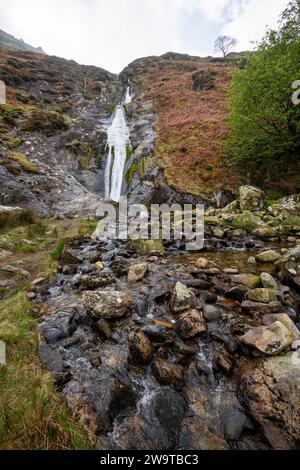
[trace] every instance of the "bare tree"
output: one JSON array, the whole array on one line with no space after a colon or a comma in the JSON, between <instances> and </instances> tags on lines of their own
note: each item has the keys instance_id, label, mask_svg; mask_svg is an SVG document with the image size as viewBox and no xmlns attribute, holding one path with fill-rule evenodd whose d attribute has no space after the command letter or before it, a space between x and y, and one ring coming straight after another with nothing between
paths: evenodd
<instances>
[{"instance_id":1,"label":"bare tree","mask_svg":"<svg viewBox=\"0 0 300 470\"><path fill-rule=\"evenodd\" d=\"M215 51L218 52L218 51L222 52L224 59L230 51L236 46L238 41L234 38L229 36L219 36L215 42Z\"/></svg>"}]
</instances>

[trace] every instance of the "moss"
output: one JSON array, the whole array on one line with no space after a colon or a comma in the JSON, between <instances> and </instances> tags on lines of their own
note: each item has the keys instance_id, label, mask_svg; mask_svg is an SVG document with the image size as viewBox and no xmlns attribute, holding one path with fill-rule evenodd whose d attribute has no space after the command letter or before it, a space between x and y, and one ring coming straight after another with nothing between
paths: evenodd
<instances>
[{"instance_id":1,"label":"moss","mask_svg":"<svg viewBox=\"0 0 300 470\"><path fill-rule=\"evenodd\" d=\"M283 221L283 225L286 226L293 226L300 227L300 216L291 216L293 215L289 216Z\"/></svg>"},{"instance_id":2,"label":"moss","mask_svg":"<svg viewBox=\"0 0 300 470\"><path fill-rule=\"evenodd\" d=\"M88 142L78 140L74 139L66 144L65 147L71 150L73 154L79 157L79 166L81 170L87 170L90 166L93 157L95 160L97 165L100 166L102 165L102 160L100 152L98 148L94 145Z\"/></svg>"},{"instance_id":3,"label":"moss","mask_svg":"<svg viewBox=\"0 0 300 470\"><path fill-rule=\"evenodd\" d=\"M36 173L37 171L37 166L29 161L28 160L25 154L21 153L14 152L10 152L7 156L7 158L16 162L19 164L23 171L30 173Z\"/></svg>"},{"instance_id":4,"label":"moss","mask_svg":"<svg viewBox=\"0 0 300 470\"><path fill-rule=\"evenodd\" d=\"M4 136L0 138L0 140L4 145L4 146L10 150L13 150L19 147L23 144L23 140L21 138L8 136Z\"/></svg>"},{"instance_id":5,"label":"moss","mask_svg":"<svg viewBox=\"0 0 300 470\"><path fill-rule=\"evenodd\" d=\"M50 136L54 134L58 131L68 130L70 126L70 121L69 117L59 112L47 109L42 110L40 109L33 109L29 114L25 120L22 125L22 130L31 132L38 131L43 132L46 136Z\"/></svg>"},{"instance_id":6,"label":"moss","mask_svg":"<svg viewBox=\"0 0 300 470\"><path fill-rule=\"evenodd\" d=\"M131 157L133 154L133 152L130 145L128 143L126 146L126 161L128 161Z\"/></svg>"},{"instance_id":7,"label":"moss","mask_svg":"<svg viewBox=\"0 0 300 470\"><path fill-rule=\"evenodd\" d=\"M144 174L145 170L144 161L142 158L139 162L135 162L126 173L125 177L127 184L130 184L132 181L136 173L138 173L139 177L142 178Z\"/></svg>"},{"instance_id":8,"label":"moss","mask_svg":"<svg viewBox=\"0 0 300 470\"><path fill-rule=\"evenodd\" d=\"M251 232L252 231L260 227L262 221L260 217L248 211L245 211L241 214L236 215L232 216L227 216L229 217L225 219L225 225L235 227L233 228L239 229L243 229Z\"/></svg>"},{"instance_id":9,"label":"moss","mask_svg":"<svg viewBox=\"0 0 300 470\"><path fill-rule=\"evenodd\" d=\"M129 242L130 246L134 248L137 253L140 254L145 255L143 254L148 254L152 251L160 251L158 252L164 253L164 248L163 244L161 240L144 240L138 239L140 240L132 240Z\"/></svg>"}]
</instances>

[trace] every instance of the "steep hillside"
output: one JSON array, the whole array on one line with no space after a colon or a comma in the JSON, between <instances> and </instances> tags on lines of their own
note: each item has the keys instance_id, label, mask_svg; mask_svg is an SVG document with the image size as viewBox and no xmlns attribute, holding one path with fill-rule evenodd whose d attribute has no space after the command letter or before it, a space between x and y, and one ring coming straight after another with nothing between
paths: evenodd
<instances>
[{"instance_id":1,"label":"steep hillside","mask_svg":"<svg viewBox=\"0 0 300 470\"><path fill-rule=\"evenodd\" d=\"M222 144L227 132L227 93L234 62L203 59L172 53L159 57L151 57L138 60L129 65L118 77L100 68L79 65L72 61L28 52L0 51L0 78L7 84L7 104L0 107L0 180L1 186L0 203L30 207L41 213L82 217L93 212L104 192L104 177L107 155L107 129L111 121L115 107L120 103L129 84L133 98L132 102L125 106L130 132L131 148L128 153L125 170L123 192L127 191L132 201L143 202L204 202L208 205L224 206L231 201L236 184L236 176L226 168Z\"/></svg>"},{"instance_id":2,"label":"steep hillside","mask_svg":"<svg viewBox=\"0 0 300 470\"><path fill-rule=\"evenodd\" d=\"M0 30L0 50L22 51L26 51L44 54L44 50L40 47L35 48L30 45L26 43L21 39L18 39L2 30Z\"/></svg>"},{"instance_id":3,"label":"steep hillside","mask_svg":"<svg viewBox=\"0 0 300 470\"><path fill-rule=\"evenodd\" d=\"M159 58L153 57L137 60L126 69L124 74L143 89L142 99L148 103L152 103L156 117L155 128L157 137L153 154L151 159L144 159L143 169L155 164L161 169L168 186L180 192L187 193L197 197L211 200L213 194L219 194L220 188L226 193L229 189L234 189L236 185L236 175L225 167L225 156L223 148L223 141L227 134L227 128L226 119L228 115L227 100L231 74L235 67L234 62L227 62L210 59L203 59L170 53ZM139 172L143 173L138 165Z\"/></svg>"}]
</instances>

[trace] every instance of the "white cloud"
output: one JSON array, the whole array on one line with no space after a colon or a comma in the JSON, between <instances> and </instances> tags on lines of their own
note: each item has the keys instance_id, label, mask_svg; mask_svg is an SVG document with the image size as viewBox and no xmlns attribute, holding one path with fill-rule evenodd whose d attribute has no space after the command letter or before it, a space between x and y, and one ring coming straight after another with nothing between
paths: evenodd
<instances>
[{"instance_id":1,"label":"white cloud","mask_svg":"<svg viewBox=\"0 0 300 470\"><path fill-rule=\"evenodd\" d=\"M0 28L1 28L35 46L41 45L48 53L76 60L81 63L98 65L117 73L131 61L141 56L161 54L170 50L181 52L199 53L207 55L213 53L213 39L211 35L224 33L233 35L239 39L239 49L248 49L250 41L259 39L268 23L273 27L279 14L289 0L76 0L0 0ZM201 35L199 31L199 25L195 19L205 26L205 32ZM189 31L189 41L183 31L182 24Z\"/></svg>"}]
</instances>

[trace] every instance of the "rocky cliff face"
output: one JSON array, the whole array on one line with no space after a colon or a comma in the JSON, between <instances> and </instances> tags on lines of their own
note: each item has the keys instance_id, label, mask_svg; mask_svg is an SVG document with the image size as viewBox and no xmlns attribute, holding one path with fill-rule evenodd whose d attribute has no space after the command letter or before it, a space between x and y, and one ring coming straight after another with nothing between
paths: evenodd
<instances>
[{"instance_id":1,"label":"rocky cliff face","mask_svg":"<svg viewBox=\"0 0 300 470\"><path fill-rule=\"evenodd\" d=\"M36 48L26 43L21 39L18 39L2 30L0 30L0 50L2 49L15 51L19 50L23 51L27 51L31 52L40 53L44 54L43 48L39 47Z\"/></svg>"},{"instance_id":2,"label":"rocky cliff face","mask_svg":"<svg viewBox=\"0 0 300 470\"><path fill-rule=\"evenodd\" d=\"M131 64L118 76L99 68L79 65L72 61L26 52L1 51L0 56L0 77L7 85L7 104L0 107L0 204L30 207L46 216L54 214L72 217L83 217L94 214L96 208L104 194L104 172L107 155L107 129L111 121L114 109L120 103L129 84L133 98L132 102L125 106L127 118L131 131L131 149L128 149L123 192L127 191L132 202L203 202L207 205L225 206L233 198L227 187L233 185L234 179L223 167L221 141L225 134L226 100L230 67L223 64L176 54L140 59Z\"/></svg>"}]
</instances>

